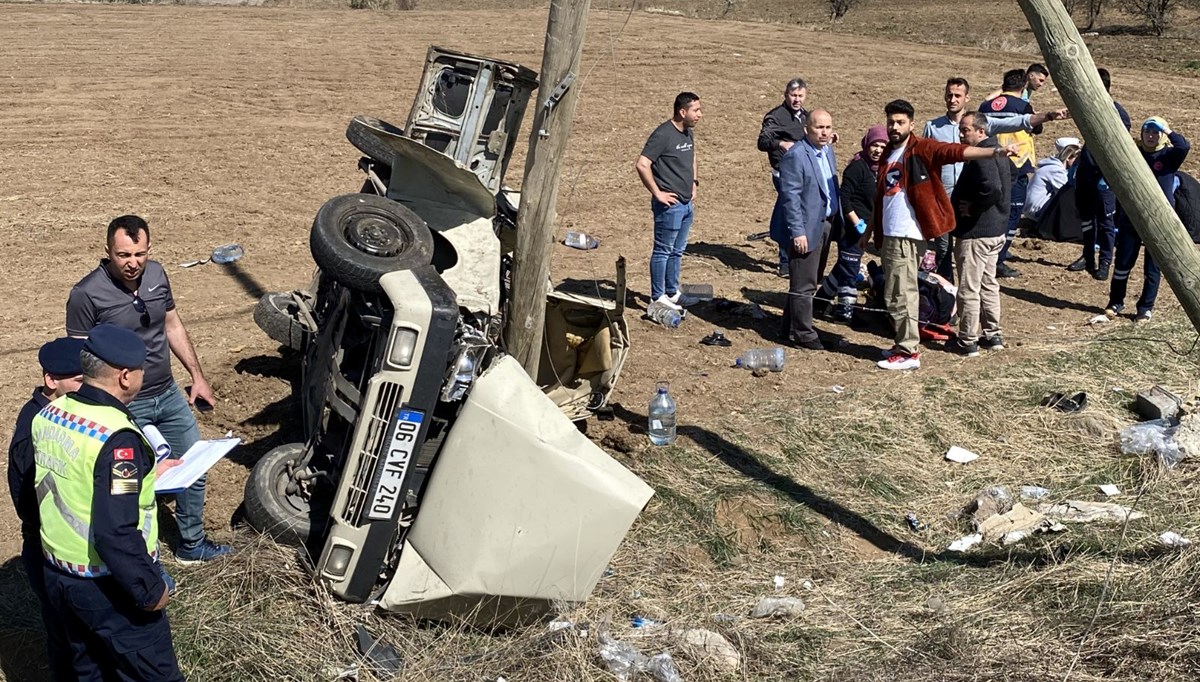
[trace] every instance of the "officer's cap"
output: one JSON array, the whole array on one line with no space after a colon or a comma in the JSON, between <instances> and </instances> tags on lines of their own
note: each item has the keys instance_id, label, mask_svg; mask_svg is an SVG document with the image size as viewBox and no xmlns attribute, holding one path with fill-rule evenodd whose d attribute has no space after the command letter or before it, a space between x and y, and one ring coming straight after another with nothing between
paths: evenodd
<instances>
[{"instance_id":1,"label":"officer's cap","mask_svg":"<svg viewBox=\"0 0 1200 682\"><path fill-rule=\"evenodd\" d=\"M72 377L82 374L82 367L80 357L80 352L84 347L85 343L83 339L66 337L56 339L45 344L39 349L38 357L43 373L61 377Z\"/></svg>"},{"instance_id":2,"label":"officer's cap","mask_svg":"<svg viewBox=\"0 0 1200 682\"><path fill-rule=\"evenodd\" d=\"M84 345L84 349L114 367L130 369L141 368L145 363L147 352L144 342L133 332L124 328L109 324L99 324L91 330Z\"/></svg>"}]
</instances>

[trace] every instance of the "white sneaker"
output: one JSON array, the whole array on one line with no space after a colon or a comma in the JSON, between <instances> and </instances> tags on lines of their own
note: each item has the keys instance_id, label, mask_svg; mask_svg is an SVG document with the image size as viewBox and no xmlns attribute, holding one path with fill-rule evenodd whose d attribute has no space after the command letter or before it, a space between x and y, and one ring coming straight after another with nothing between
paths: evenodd
<instances>
[{"instance_id":1,"label":"white sneaker","mask_svg":"<svg viewBox=\"0 0 1200 682\"><path fill-rule=\"evenodd\" d=\"M681 312L685 309L676 302L679 296L677 292L675 299L673 299L664 294L659 297L655 302L670 309Z\"/></svg>"},{"instance_id":2,"label":"white sneaker","mask_svg":"<svg viewBox=\"0 0 1200 682\"><path fill-rule=\"evenodd\" d=\"M886 370L912 370L920 368L920 353L907 354L900 352L896 352L884 360L878 362L876 366Z\"/></svg>"}]
</instances>

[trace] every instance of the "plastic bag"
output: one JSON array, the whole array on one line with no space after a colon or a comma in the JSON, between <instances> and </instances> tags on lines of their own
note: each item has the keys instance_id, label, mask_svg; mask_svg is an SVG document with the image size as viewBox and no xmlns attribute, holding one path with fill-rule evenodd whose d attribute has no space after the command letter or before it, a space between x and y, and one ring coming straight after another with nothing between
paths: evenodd
<instances>
[{"instance_id":1,"label":"plastic bag","mask_svg":"<svg viewBox=\"0 0 1200 682\"><path fill-rule=\"evenodd\" d=\"M1144 422L1128 427L1120 432L1120 445L1122 453L1133 455L1155 455L1165 467L1172 468L1185 457L1174 437L1179 427L1175 420L1161 419Z\"/></svg>"},{"instance_id":2,"label":"plastic bag","mask_svg":"<svg viewBox=\"0 0 1200 682\"><path fill-rule=\"evenodd\" d=\"M644 670L649 673L659 682L684 682L670 654L666 652L662 652L652 657Z\"/></svg>"},{"instance_id":3,"label":"plastic bag","mask_svg":"<svg viewBox=\"0 0 1200 682\"><path fill-rule=\"evenodd\" d=\"M638 672L645 669L648 664L648 658L635 648L628 644L614 639L607 633L600 633L599 638L599 654L610 672L619 680L623 682L629 682L636 676Z\"/></svg>"}]
</instances>

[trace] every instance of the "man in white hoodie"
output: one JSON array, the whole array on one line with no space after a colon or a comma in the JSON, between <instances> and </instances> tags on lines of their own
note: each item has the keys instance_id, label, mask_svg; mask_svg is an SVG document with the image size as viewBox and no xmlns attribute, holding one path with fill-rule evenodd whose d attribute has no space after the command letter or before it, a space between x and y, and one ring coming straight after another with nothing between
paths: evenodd
<instances>
[{"instance_id":1,"label":"man in white hoodie","mask_svg":"<svg viewBox=\"0 0 1200 682\"><path fill-rule=\"evenodd\" d=\"M1029 184L1025 203L1023 219L1036 222L1059 190L1070 182L1071 176L1070 170L1074 165L1081 149L1079 138L1063 137L1055 140L1056 156L1043 158L1039 161L1032 179Z\"/></svg>"}]
</instances>

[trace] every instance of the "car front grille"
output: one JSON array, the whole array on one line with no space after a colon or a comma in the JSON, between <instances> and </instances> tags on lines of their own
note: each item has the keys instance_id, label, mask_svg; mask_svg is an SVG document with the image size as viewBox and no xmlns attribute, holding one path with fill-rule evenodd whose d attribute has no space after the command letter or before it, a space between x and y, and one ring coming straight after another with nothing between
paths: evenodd
<instances>
[{"instance_id":1,"label":"car front grille","mask_svg":"<svg viewBox=\"0 0 1200 682\"><path fill-rule=\"evenodd\" d=\"M357 454L358 466L348 492L346 504L342 514L343 521L357 526L360 522L363 509L366 505L370 487L379 461L388 443L389 429L400 405L403 394L403 388L400 384L392 382L380 382L376 385L377 397L374 402L375 408L365 425L366 433L362 447Z\"/></svg>"}]
</instances>

